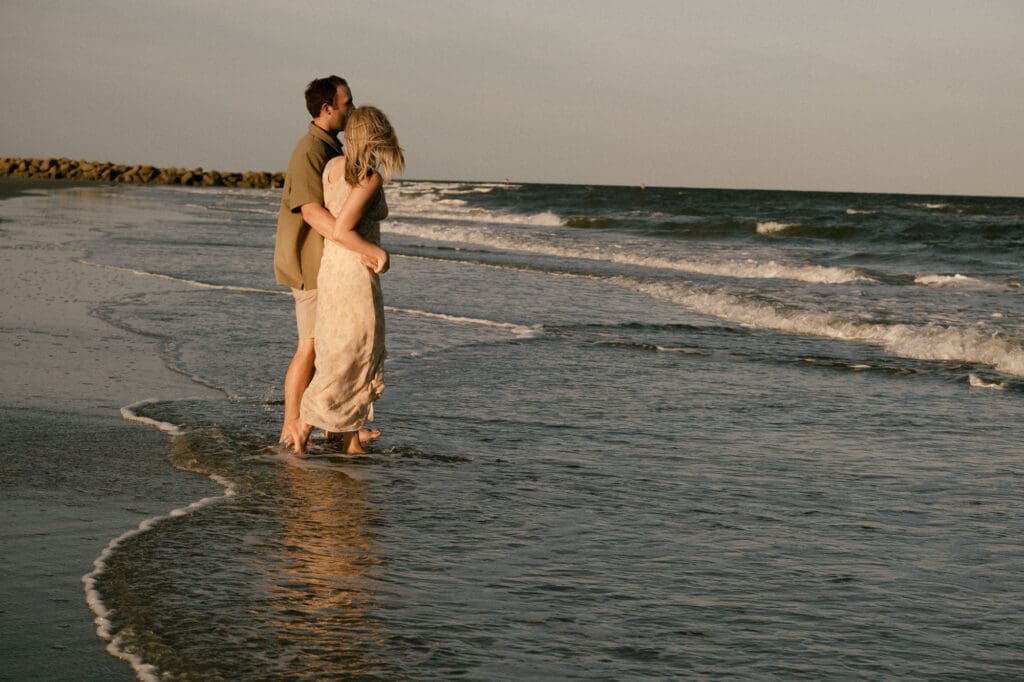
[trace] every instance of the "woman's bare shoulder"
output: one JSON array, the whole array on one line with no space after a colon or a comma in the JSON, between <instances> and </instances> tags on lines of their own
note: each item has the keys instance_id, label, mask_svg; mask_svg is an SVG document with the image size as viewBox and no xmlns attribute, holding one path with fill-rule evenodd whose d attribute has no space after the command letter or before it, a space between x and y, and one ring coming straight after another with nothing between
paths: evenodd
<instances>
[{"instance_id":1,"label":"woman's bare shoulder","mask_svg":"<svg viewBox=\"0 0 1024 682\"><path fill-rule=\"evenodd\" d=\"M325 166L323 176L325 182L336 182L344 177L345 160L345 156L336 156L329 160Z\"/></svg>"}]
</instances>

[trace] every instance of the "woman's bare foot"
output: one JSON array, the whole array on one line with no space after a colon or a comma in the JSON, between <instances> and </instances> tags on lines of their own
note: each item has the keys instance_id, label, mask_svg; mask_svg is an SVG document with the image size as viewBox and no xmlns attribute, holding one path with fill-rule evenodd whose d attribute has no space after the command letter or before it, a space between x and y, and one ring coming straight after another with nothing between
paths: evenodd
<instances>
[{"instance_id":1,"label":"woman's bare foot","mask_svg":"<svg viewBox=\"0 0 1024 682\"><path fill-rule=\"evenodd\" d=\"M346 454L365 454L366 450L362 446L360 430L342 433L342 452Z\"/></svg>"}]
</instances>

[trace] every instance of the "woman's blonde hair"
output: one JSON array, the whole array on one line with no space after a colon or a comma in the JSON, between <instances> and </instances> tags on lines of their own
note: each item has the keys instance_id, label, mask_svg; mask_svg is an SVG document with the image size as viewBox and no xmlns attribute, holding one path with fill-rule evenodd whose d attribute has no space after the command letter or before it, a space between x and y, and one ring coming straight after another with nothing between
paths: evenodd
<instances>
[{"instance_id":1,"label":"woman's blonde hair","mask_svg":"<svg viewBox=\"0 0 1024 682\"><path fill-rule=\"evenodd\" d=\"M401 174L404 169L404 156L393 128L385 114L374 106L361 106L353 110L348 117L345 129L345 181L352 186L357 185L375 170L379 171L386 182L394 174Z\"/></svg>"}]
</instances>

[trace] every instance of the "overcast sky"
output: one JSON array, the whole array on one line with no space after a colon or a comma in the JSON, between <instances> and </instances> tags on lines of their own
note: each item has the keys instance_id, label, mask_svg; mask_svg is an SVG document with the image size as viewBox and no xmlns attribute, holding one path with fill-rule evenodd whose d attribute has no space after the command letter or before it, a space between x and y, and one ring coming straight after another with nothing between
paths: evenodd
<instances>
[{"instance_id":1,"label":"overcast sky","mask_svg":"<svg viewBox=\"0 0 1024 682\"><path fill-rule=\"evenodd\" d=\"M1024 1L864 0L506 0L221 1L213 0L2 0L0 7L0 156L46 156L222 170L281 170L308 120L302 93L310 78L336 73L350 80L356 104L376 104L390 115L407 155L407 178L672 186L978 194L1024 196Z\"/></svg>"}]
</instances>

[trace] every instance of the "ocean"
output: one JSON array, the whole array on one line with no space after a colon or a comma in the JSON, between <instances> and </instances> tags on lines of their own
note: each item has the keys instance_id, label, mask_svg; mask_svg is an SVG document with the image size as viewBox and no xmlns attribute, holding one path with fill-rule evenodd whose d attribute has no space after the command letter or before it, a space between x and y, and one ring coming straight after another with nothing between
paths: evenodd
<instances>
[{"instance_id":1,"label":"ocean","mask_svg":"<svg viewBox=\"0 0 1024 682\"><path fill-rule=\"evenodd\" d=\"M82 225L83 265L178 283L172 292L112 300L93 313L141 339L159 339L166 366L223 395L222 399L170 400L144 395L122 411L126 419L168 432L167 476L208 480L209 494L113 537L82 582L102 639L144 679L193 680L450 679L507 680L778 679L1019 679L1024 673L1024 420L1024 199L423 181L389 184L390 216L381 229L393 266L382 279L387 315L386 392L375 408L382 437L365 456L341 456L320 438L302 460L276 447L282 412L282 378L296 341L291 297L273 281L272 254L279 191L101 185L18 201L26 221Z\"/></svg>"}]
</instances>

